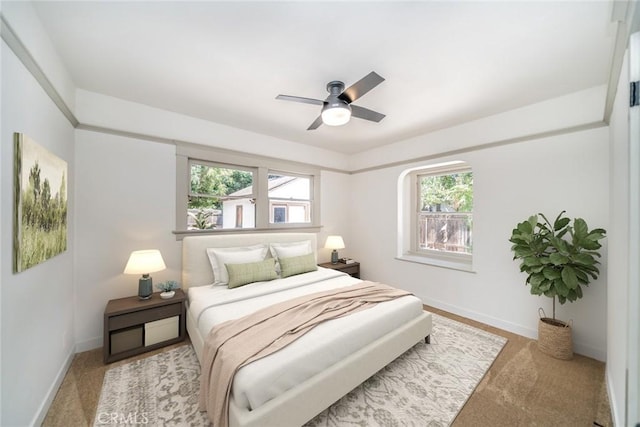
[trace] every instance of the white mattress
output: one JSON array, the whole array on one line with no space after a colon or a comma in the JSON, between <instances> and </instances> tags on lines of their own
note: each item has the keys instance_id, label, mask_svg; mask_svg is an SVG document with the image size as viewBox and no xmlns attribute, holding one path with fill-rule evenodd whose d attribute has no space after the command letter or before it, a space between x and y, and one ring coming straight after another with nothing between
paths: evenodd
<instances>
[{"instance_id":1,"label":"white mattress","mask_svg":"<svg viewBox=\"0 0 640 427\"><path fill-rule=\"evenodd\" d=\"M372 308L321 324L290 345L275 353L241 368L233 380L232 394L238 406L251 410L256 408L342 359L346 356L395 329L423 312L422 301L412 295L376 305ZM272 304L302 295L351 285L361 281L334 270L319 268L318 271L267 282L259 282L233 289L217 286L205 286L188 288L189 309L201 335L205 338L213 326L228 320L235 319Z\"/></svg>"}]
</instances>

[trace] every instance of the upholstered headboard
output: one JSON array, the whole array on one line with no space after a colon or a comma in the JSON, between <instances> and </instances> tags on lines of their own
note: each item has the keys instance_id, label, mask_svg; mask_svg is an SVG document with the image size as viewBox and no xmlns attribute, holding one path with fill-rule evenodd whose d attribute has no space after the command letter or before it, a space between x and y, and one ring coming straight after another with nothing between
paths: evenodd
<instances>
[{"instance_id":1,"label":"upholstered headboard","mask_svg":"<svg viewBox=\"0 0 640 427\"><path fill-rule=\"evenodd\" d=\"M188 236L183 239L182 258L182 281L181 286L185 291L190 287L207 285L212 284L214 280L212 268L206 252L206 248L236 247L253 245L263 243L267 244L271 243L292 242L307 240L311 240L311 245L317 258L317 238L315 233L253 233L249 234L230 234L195 236ZM267 257L272 256L268 253Z\"/></svg>"}]
</instances>

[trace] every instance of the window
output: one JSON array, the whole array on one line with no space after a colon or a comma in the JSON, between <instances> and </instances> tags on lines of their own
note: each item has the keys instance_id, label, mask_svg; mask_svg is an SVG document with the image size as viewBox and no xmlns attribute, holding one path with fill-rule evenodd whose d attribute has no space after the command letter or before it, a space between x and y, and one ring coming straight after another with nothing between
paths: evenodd
<instances>
[{"instance_id":1,"label":"window","mask_svg":"<svg viewBox=\"0 0 640 427\"><path fill-rule=\"evenodd\" d=\"M297 176L270 172L268 176L268 195L270 210L270 223L310 223L311 199L311 177Z\"/></svg>"},{"instance_id":2,"label":"window","mask_svg":"<svg viewBox=\"0 0 640 427\"><path fill-rule=\"evenodd\" d=\"M401 200L399 204L399 235L398 258L416 262L471 271L473 243L473 173L469 165L463 162L448 163L404 171L399 180L399 188Z\"/></svg>"},{"instance_id":3,"label":"window","mask_svg":"<svg viewBox=\"0 0 640 427\"><path fill-rule=\"evenodd\" d=\"M192 233L247 232L280 229L294 229L318 232L320 225L320 169L301 163L291 162L269 157L259 156L185 143L177 143L176 148L176 229L174 233L179 237Z\"/></svg>"},{"instance_id":4,"label":"window","mask_svg":"<svg viewBox=\"0 0 640 427\"><path fill-rule=\"evenodd\" d=\"M254 176L254 170L225 166L202 162L192 161L190 165L190 189L188 198L187 225L188 230L224 228L255 228L255 193L253 188Z\"/></svg>"},{"instance_id":5,"label":"window","mask_svg":"<svg viewBox=\"0 0 640 427\"><path fill-rule=\"evenodd\" d=\"M417 242L416 251L437 251L472 254L473 173L469 171L438 175L418 174L417 179L418 189L416 193L418 210L416 221Z\"/></svg>"}]
</instances>

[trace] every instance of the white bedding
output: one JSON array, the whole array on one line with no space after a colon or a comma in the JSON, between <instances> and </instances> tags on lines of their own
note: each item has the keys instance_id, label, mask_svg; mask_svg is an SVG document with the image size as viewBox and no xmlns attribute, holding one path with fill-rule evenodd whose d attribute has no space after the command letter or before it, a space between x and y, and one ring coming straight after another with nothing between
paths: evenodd
<instances>
[{"instance_id":1,"label":"white bedding","mask_svg":"<svg viewBox=\"0 0 640 427\"><path fill-rule=\"evenodd\" d=\"M423 312L422 301L412 295L380 304L372 308L320 325L298 340L278 352L250 364L239 370L234 379L232 389L233 398L238 406L252 410L339 361L343 358L404 324ZM302 295L352 285L360 280L334 270L321 268L317 271L267 282L258 282L238 288L231 289L221 286L204 286L188 288L189 308L192 318L197 320L197 328L204 338L214 325L243 316L266 306Z\"/></svg>"}]
</instances>

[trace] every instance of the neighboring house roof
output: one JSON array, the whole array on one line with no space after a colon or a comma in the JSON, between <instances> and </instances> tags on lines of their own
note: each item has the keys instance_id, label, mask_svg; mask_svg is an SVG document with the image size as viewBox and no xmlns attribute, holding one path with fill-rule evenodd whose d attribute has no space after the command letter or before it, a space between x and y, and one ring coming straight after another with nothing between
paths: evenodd
<instances>
[{"instance_id":1,"label":"neighboring house roof","mask_svg":"<svg viewBox=\"0 0 640 427\"><path fill-rule=\"evenodd\" d=\"M293 181L298 179L298 177L286 176L280 176L280 177L268 180L268 190L273 190L281 186L288 184ZM229 194L228 196L232 196L236 197L241 196L250 196L253 192L253 186L251 185L235 192Z\"/></svg>"}]
</instances>

